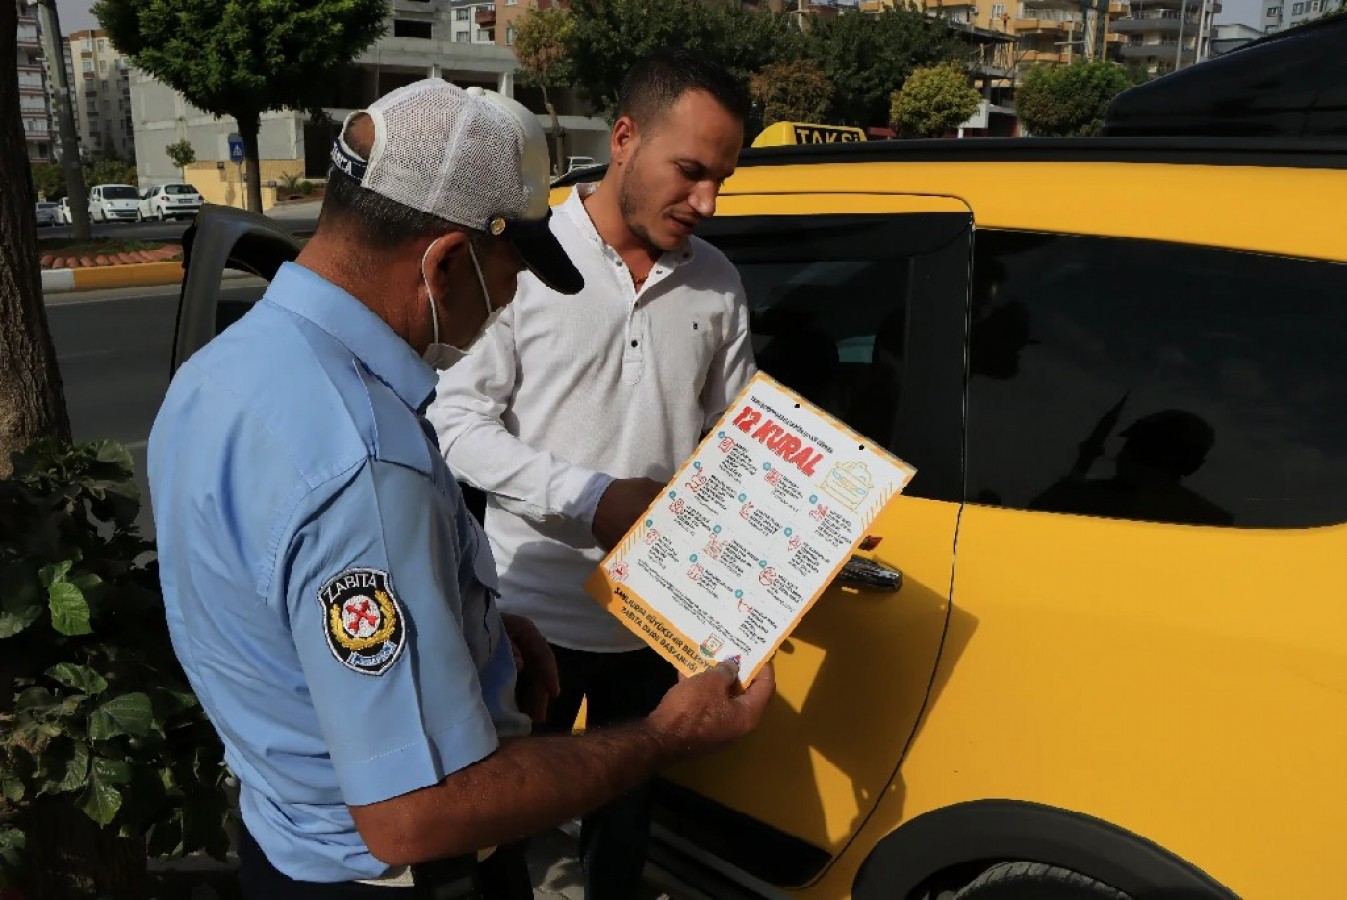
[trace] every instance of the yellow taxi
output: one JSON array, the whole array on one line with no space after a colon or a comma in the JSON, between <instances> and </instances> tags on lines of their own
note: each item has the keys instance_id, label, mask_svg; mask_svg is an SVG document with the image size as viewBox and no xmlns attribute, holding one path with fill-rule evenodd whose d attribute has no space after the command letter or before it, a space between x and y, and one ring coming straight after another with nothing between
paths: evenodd
<instances>
[{"instance_id":1,"label":"yellow taxi","mask_svg":"<svg viewBox=\"0 0 1347 900\"><path fill-rule=\"evenodd\" d=\"M1242 136L1150 137L827 142L748 150L703 233L739 266L751 306L756 357L764 370L916 466L918 476L872 528L863 555L902 580L845 579L823 596L776 657L779 694L755 735L722 753L672 770L660 783L653 861L682 896L886 900L1163 900L1340 897L1339 851L1347 826L1347 364L1347 131L1341 79L1312 102L1324 126L1270 127L1256 104L1208 104L1210 132ZM228 264L267 274L293 253L293 241L271 222L213 207L199 218L179 323L176 354L182 359L240 312L217 300L219 270ZM1309 60L1342 74L1347 23L1340 20L1194 67L1143 91L1141 110L1169 89L1169 105L1192 102L1195 82L1235 83L1263 65L1263 88ZM1116 127L1144 127L1123 100Z\"/></svg>"}]
</instances>

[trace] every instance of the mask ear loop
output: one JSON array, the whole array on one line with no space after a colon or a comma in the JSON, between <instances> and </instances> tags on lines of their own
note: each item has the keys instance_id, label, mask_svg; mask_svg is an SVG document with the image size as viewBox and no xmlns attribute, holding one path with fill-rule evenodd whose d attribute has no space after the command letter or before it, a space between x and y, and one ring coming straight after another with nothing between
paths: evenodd
<instances>
[{"instance_id":1,"label":"mask ear loop","mask_svg":"<svg viewBox=\"0 0 1347 900\"><path fill-rule=\"evenodd\" d=\"M439 329L437 307L425 270L426 261L431 251L440 239L436 238L426 249L421 262L421 270L426 287L429 301L433 330L432 343L439 343Z\"/></svg>"},{"instance_id":2,"label":"mask ear loop","mask_svg":"<svg viewBox=\"0 0 1347 900\"><path fill-rule=\"evenodd\" d=\"M488 290L478 259L476 255L473 242L470 240L468 245L471 259L483 294L488 319L494 310L493 309Z\"/></svg>"}]
</instances>

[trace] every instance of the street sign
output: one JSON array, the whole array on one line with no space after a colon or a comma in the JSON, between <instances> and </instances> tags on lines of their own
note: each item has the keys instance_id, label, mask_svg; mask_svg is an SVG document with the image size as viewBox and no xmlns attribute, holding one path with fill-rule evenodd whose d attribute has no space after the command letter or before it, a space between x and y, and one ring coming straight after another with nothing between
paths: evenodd
<instances>
[{"instance_id":1,"label":"street sign","mask_svg":"<svg viewBox=\"0 0 1347 900\"><path fill-rule=\"evenodd\" d=\"M230 133L227 138L228 142L230 160L237 164L243 164L245 157L244 144L241 136L237 133Z\"/></svg>"}]
</instances>

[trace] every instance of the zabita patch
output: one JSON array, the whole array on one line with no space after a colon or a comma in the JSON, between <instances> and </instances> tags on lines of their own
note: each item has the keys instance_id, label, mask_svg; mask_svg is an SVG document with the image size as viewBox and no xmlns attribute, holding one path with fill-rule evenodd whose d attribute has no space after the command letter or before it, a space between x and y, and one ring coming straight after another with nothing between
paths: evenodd
<instances>
[{"instance_id":1,"label":"zabita patch","mask_svg":"<svg viewBox=\"0 0 1347 900\"><path fill-rule=\"evenodd\" d=\"M406 629L402 608L394 593L388 573L377 569L351 568L327 581L318 591L318 598L324 609L324 629L330 649L337 660L354 671L368 675L382 675L399 659L406 640Z\"/></svg>"}]
</instances>

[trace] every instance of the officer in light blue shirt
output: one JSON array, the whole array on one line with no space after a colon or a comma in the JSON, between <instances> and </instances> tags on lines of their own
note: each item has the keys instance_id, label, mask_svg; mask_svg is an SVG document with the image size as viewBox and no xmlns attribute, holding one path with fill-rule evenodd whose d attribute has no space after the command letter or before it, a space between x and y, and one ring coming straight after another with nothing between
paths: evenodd
<instances>
[{"instance_id":1,"label":"officer in light blue shirt","mask_svg":"<svg viewBox=\"0 0 1347 900\"><path fill-rule=\"evenodd\" d=\"M772 686L735 695L733 672L709 672L679 684L647 720L578 738L527 738L529 714L539 719L558 688L550 652L529 621L497 613L494 563L422 416L441 368L460 358L513 295L523 266L562 293L575 294L583 281L549 230L546 139L535 117L509 98L432 79L401 88L348 118L338 139L317 232L295 262L282 267L259 304L187 362L174 378L149 440L149 470L164 598L175 651L221 739L242 791L241 880L247 899L432 896L438 876L431 863L518 839L607 802L668 761L724 743L755 726Z\"/></svg>"}]
</instances>

